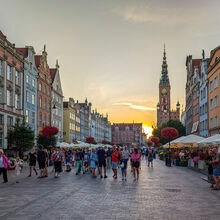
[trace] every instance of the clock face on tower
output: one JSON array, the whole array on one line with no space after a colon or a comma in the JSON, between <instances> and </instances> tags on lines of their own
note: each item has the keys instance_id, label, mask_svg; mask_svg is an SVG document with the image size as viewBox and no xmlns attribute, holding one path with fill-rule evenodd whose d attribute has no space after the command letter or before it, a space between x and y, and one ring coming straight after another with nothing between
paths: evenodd
<instances>
[{"instance_id":1,"label":"clock face on tower","mask_svg":"<svg viewBox=\"0 0 220 220\"><path fill-rule=\"evenodd\" d=\"M161 91L162 95L166 95L167 93L167 89L165 88L164 87Z\"/></svg>"}]
</instances>

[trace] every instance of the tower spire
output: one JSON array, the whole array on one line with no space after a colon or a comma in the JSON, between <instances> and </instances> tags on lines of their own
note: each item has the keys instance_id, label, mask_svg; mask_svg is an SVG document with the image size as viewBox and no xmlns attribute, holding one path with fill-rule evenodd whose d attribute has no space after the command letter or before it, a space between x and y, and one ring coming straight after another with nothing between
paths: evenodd
<instances>
[{"instance_id":1,"label":"tower spire","mask_svg":"<svg viewBox=\"0 0 220 220\"><path fill-rule=\"evenodd\" d=\"M160 85L169 85L168 69L166 68L168 67L166 59L166 54L165 43L164 45L163 60L162 66L161 77L160 81Z\"/></svg>"}]
</instances>

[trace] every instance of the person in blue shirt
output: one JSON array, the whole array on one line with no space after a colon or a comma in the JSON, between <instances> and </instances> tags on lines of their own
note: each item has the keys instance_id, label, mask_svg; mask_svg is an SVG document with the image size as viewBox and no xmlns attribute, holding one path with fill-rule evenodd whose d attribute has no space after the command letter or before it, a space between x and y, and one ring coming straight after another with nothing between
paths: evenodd
<instances>
[{"instance_id":1,"label":"person in blue shirt","mask_svg":"<svg viewBox=\"0 0 220 220\"><path fill-rule=\"evenodd\" d=\"M92 151L90 155L90 166L92 173L92 177L95 178L97 177L95 174L96 167L98 162L98 157L96 153L96 150L94 149L92 149Z\"/></svg>"}]
</instances>

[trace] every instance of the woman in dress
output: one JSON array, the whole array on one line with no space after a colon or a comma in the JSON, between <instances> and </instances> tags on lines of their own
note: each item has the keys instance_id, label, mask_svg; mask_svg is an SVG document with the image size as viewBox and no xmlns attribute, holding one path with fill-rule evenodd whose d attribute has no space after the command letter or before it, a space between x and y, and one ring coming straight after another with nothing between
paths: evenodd
<instances>
[{"instance_id":1,"label":"woman in dress","mask_svg":"<svg viewBox=\"0 0 220 220\"><path fill-rule=\"evenodd\" d=\"M139 179L139 170L140 166L141 154L139 153L137 148L135 148L134 151L134 153L132 153L131 158L132 162L134 179L135 181Z\"/></svg>"},{"instance_id":2,"label":"woman in dress","mask_svg":"<svg viewBox=\"0 0 220 220\"><path fill-rule=\"evenodd\" d=\"M98 161L98 159L95 149L92 149L92 151L90 155L90 162L91 174L93 178L96 178L95 172L96 168L96 165Z\"/></svg>"},{"instance_id":3,"label":"woman in dress","mask_svg":"<svg viewBox=\"0 0 220 220\"><path fill-rule=\"evenodd\" d=\"M1 148L0 151L0 176L2 172L3 173L3 177L4 183L8 182L7 174L7 170L10 165L10 162L4 154L3 150Z\"/></svg>"},{"instance_id":4,"label":"woman in dress","mask_svg":"<svg viewBox=\"0 0 220 220\"><path fill-rule=\"evenodd\" d=\"M31 177L32 173L32 170L34 170L37 176L38 174L36 168L35 169L37 158L37 154L35 150L35 148L32 148L31 152L29 152L28 156L29 164L30 172L28 177Z\"/></svg>"}]
</instances>

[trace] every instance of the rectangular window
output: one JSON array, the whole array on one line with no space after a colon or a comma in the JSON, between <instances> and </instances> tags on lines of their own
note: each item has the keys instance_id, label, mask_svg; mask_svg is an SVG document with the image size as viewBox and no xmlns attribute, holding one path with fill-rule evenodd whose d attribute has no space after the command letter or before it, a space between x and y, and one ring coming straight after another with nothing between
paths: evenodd
<instances>
[{"instance_id":1,"label":"rectangular window","mask_svg":"<svg viewBox=\"0 0 220 220\"><path fill-rule=\"evenodd\" d=\"M30 99L31 99L30 95L30 91L26 91L26 102L29 103L30 103Z\"/></svg>"},{"instance_id":2,"label":"rectangular window","mask_svg":"<svg viewBox=\"0 0 220 220\"><path fill-rule=\"evenodd\" d=\"M47 120L46 114L44 117L44 126L46 126Z\"/></svg>"},{"instance_id":3,"label":"rectangular window","mask_svg":"<svg viewBox=\"0 0 220 220\"><path fill-rule=\"evenodd\" d=\"M12 81L12 67L9 65L7 65L7 80Z\"/></svg>"},{"instance_id":4,"label":"rectangular window","mask_svg":"<svg viewBox=\"0 0 220 220\"><path fill-rule=\"evenodd\" d=\"M44 109L46 109L47 105L46 99L44 102Z\"/></svg>"},{"instance_id":5,"label":"rectangular window","mask_svg":"<svg viewBox=\"0 0 220 220\"><path fill-rule=\"evenodd\" d=\"M42 91L42 84L40 82L39 87L39 91Z\"/></svg>"},{"instance_id":6,"label":"rectangular window","mask_svg":"<svg viewBox=\"0 0 220 220\"><path fill-rule=\"evenodd\" d=\"M7 91L7 104L8 106L12 106L12 91L8 90Z\"/></svg>"},{"instance_id":7,"label":"rectangular window","mask_svg":"<svg viewBox=\"0 0 220 220\"><path fill-rule=\"evenodd\" d=\"M35 105L35 94L32 94L32 104Z\"/></svg>"},{"instance_id":8,"label":"rectangular window","mask_svg":"<svg viewBox=\"0 0 220 220\"><path fill-rule=\"evenodd\" d=\"M18 109L20 108L20 96L17 94L15 94L15 108Z\"/></svg>"},{"instance_id":9,"label":"rectangular window","mask_svg":"<svg viewBox=\"0 0 220 220\"><path fill-rule=\"evenodd\" d=\"M30 78L30 76L28 75L26 75L26 83L29 84Z\"/></svg>"},{"instance_id":10,"label":"rectangular window","mask_svg":"<svg viewBox=\"0 0 220 220\"><path fill-rule=\"evenodd\" d=\"M213 128L213 118L211 118L210 121L210 128Z\"/></svg>"},{"instance_id":11,"label":"rectangular window","mask_svg":"<svg viewBox=\"0 0 220 220\"><path fill-rule=\"evenodd\" d=\"M35 112L32 112L32 124L35 124Z\"/></svg>"},{"instance_id":12,"label":"rectangular window","mask_svg":"<svg viewBox=\"0 0 220 220\"><path fill-rule=\"evenodd\" d=\"M215 107L219 106L218 105L218 98L219 97L215 96Z\"/></svg>"},{"instance_id":13,"label":"rectangular window","mask_svg":"<svg viewBox=\"0 0 220 220\"><path fill-rule=\"evenodd\" d=\"M3 102L3 87L0 87L0 104L4 103Z\"/></svg>"},{"instance_id":14,"label":"rectangular window","mask_svg":"<svg viewBox=\"0 0 220 220\"><path fill-rule=\"evenodd\" d=\"M29 110L26 110L25 112L26 116L25 114L25 119L26 123L29 123Z\"/></svg>"},{"instance_id":15,"label":"rectangular window","mask_svg":"<svg viewBox=\"0 0 220 220\"><path fill-rule=\"evenodd\" d=\"M48 119L48 125L51 125L51 121L49 116Z\"/></svg>"},{"instance_id":16,"label":"rectangular window","mask_svg":"<svg viewBox=\"0 0 220 220\"><path fill-rule=\"evenodd\" d=\"M35 79L32 79L32 85L35 89Z\"/></svg>"},{"instance_id":17,"label":"rectangular window","mask_svg":"<svg viewBox=\"0 0 220 220\"><path fill-rule=\"evenodd\" d=\"M42 114L40 112L39 119L39 125L42 126Z\"/></svg>"},{"instance_id":18,"label":"rectangular window","mask_svg":"<svg viewBox=\"0 0 220 220\"><path fill-rule=\"evenodd\" d=\"M42 108L42 100L40 96L39 101L39 108Z\"/></svg>"},{"instance_id":19,"label":"rectangular window","mask_svg":"<svg viewBox=\"0 0 220 220\"><path fill-rule=\"evenodd\" d=\"M213 89L213 84L211 80L210 85L210 93Z\"/></svg>"},{"instance_id":20,"label":"rectangular window","mask_svg":"<svg viewBox=\"0 0 220 220\"><path fill-rule=\"evenodd\" d=\"M16 85L20 85L20 74L16 69L15 80Z\"/></svg>"},{"instance_id":21,"label":"rectangular window","mask_svg":"<svg viewBox=\"0 0 220 220\"><path fill-rule=\"evenodd\" d=\"M214 88L217 88L218 84L217 75L214 80Z\"/></svg>"},{"instance_id":22,"label":"rectangular window","mask_svg":"<svg viewBox=\"0 0 220 220\"><path fill-rule=\"evenodd\" d=\"M215 127L219 126L218 125L218 116L215 116Z\"/></svg>"},{"instance_id":23,"label":"rectangular window","mask_svg":"<svg viewBox=\"0 0 220 220\"><path fill-rule=\"evenodd\" d=\"M4 61L0 60L0 76L3 76L3 62Z\"/></svg>"},{"instance_id":24,"label":"rectangular window","mask_svg":"<svg viewBox=\"0 0 220 220\"><path fill-rule=\"evenodd\" d=\"M5 124L3 123L4 121L4 116L2 115L0 115L0 125L1 125Z\"/></svg>"},{"instance_id":25,"label":"rectangular window","mask_svg":"<svg viewBox=\"0 0 220 220\"><path fill-rule=\"evenodd\" d=\"M7 124L8 126L12 126L13 124L13 117L8 116L7 119Z\"/></svg>"},{"instance_id":26,"label":"rectangular window","mask_svg":"<svg viewBox=\"0 0 220 220\"><path fill-rule=\"evenodd\" d=\"M51 105L52 104L48 103L48 110L50 113L51 109Z\"/></svg>"},{"instance_id":27,"label":"rectangular window","mask_svg":"<svg viewBox=\"0 0 220 220\"><path fill-rule=\"evenodd\" d=\"M211 99L210 102L210 108L212 111L213 107L213 99Z\"/></svg>"},{"instance_id":28,"label":"rectangular window","mask_svg":"<svg viewBox=\"0 0 220 220\"><path fill-rule=\"evenodd\" d=\"M0 132L0 148L3 148L3 134L4 133Z\"/></svg>"}]
</instances>

